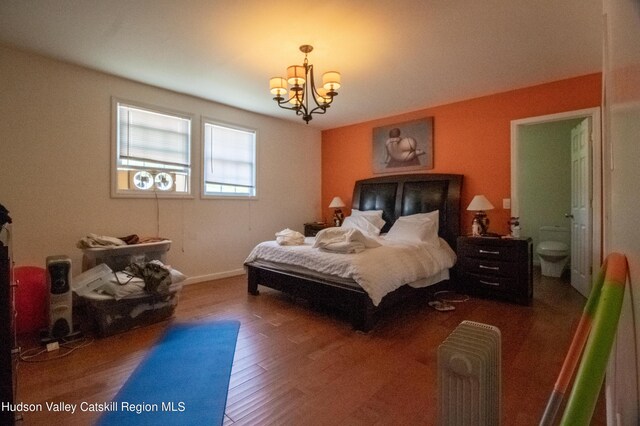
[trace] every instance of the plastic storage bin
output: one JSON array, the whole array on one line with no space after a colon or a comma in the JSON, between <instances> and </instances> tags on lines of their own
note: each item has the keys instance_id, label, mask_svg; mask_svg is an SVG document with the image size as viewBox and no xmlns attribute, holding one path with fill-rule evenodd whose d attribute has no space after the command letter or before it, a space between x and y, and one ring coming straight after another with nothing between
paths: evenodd
<instances>
[{"instance_id":1,"label":"plastic storage bin","mask_svg":"<svg viewBox=\"0 0 640 426\"><path fill-rule=\"evenodd\" d=\"M169 250L171 245L171 240L164 240L157 242L111 247L89 248L83 249L83 259L82 270L85 271L103 263L107 264L113 271L121 271L131 263L138 262L148 262L152 260L159 260L166 264L166 254Z\"/></svg>"},{"instance_id":2,"label":"plastic storage bin","mask_svg":"<svg viewBox=\"0 0 640 426\"><path fill-rule=\"evenodd\" d=\"M161 296L151 295L142 295L116 300L110 296L102 295L95 293L89 294L82 297L86 309L89 316L95 323L100 337L105 337L143 326L149 325L170 318L173 314L178 302L179 287L174 288L166 295Z\"/></svg>"},{"instance_id":3,"label":"plastic storage bin","mask_svg":"<svg viewBox=\"0 0 640 426\"><path fill-rule=\"evenodd\" d=\"M117 300L111 296L99 294L92 291L85 292L79 297L88 317L95 323L99 337L109 336L135 328L152 324L170 318L173 314L178 302L178 297L182 284L171 284L168 294L160 296L151 294L140 294ZM102 274L108 269L97 267L104 264L114 271L120 271L126 268L130 263L158 260L166 264L166 255L170 248L171 240L165 240L157 242L113 247L83 249L83 274L92 275L85 280L106 278Z\"/></svg>"}]
</instances>

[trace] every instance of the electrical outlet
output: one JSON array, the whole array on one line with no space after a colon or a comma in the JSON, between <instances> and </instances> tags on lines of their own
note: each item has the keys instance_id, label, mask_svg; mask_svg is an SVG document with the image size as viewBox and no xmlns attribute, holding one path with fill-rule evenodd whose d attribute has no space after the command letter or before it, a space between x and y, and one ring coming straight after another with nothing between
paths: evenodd
<instances>
[{"instance_id":1,"label":"electrical outlet","mask_svg":"<svg viewBox=\"0 0 640 426\"><path fill-rule=\"evenodd\" d=\"M511 199L507 198L506 198L504 199L503 200L503 209L510 209L511 207Z\"/></svg>"}]
</instances>

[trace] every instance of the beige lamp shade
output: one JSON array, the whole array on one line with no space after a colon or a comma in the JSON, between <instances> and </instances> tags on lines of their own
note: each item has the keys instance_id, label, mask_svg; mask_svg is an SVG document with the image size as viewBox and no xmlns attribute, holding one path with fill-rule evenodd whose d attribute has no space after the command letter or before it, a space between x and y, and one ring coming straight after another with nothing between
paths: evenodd
<instances>
[{"instance_id":1,"label":"beige lamp shade","mask_svg":"<svg viewBox=\"0 0 640 426\"><path fill-rule=\"evenodd\" d=\"M323 86L326 90L330 91L334 91L338 90L341 86L341 77L339 72L333 71L325 72L322 77L323 81Z\"/></svg>"},{"instance_id":2,"label":"beige lamp shade","mask_svg":"<svg viewBox=\"0 0 640 426\"><path fill-rule=\"evenodd\" d=\"M341 208L346 206L342 199L339 197L334 197L331 202L329 206L329 208Z\"/></svg>"},{"instance_id":3,"label":"beige lamp shade","mask_svg":"<svg viewBox=\"0 0 640 426\"><path fill-rule=\"evenodd\" d=\"M468 211L482 211L491 210L495 208L484 195L477 195L476 194L467 208Z\"/></svg>"},{"instance_id":4,"label":"beige lamp shade","mask_svg":"<svg viewBox=\"0 0 640 426\"><path fill-rule=\"evenodd\" d=\"M287 83L285 79L281 77L275 77L270 79L270 89L271 93L278 96L282 96L286 94L287 94L288 90L287 87Z\"/></svg>"},{"instance_id":5,"label":"beige lamp shade","mask_svg":"<svg viewBox=\"0 0 640 426\"><path fill-rule=\"evenodd\" d=\"M287 75L289 84L294 85L301 86L305 84L305 67L303 66L294 65L287 68Z\"/></svg>"}]
</instances>

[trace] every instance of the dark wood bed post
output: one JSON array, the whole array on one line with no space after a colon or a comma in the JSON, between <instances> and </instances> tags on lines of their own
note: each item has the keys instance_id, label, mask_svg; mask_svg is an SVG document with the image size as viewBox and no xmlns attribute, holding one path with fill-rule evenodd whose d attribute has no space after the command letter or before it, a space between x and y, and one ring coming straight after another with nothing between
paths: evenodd
<instances>
[{"instance_id":1,"label":"dark wood bed post","mask_svg":"<svg viewBox=\"0 0 640 426\"><path fill-rule=\"evenodd\" d=\"M251 266L247 266L248 270L248 293L252 295L259 295L258 285L259 277L259 271L255 268Z\"/></svg>"},{"instance_id":2,"label":"dark wood bed post","mask_svg":"<svg viewBox=\"0 0 640 426\"><path fill-rule=\"evenodd\" d=\"M376 311L376 307L374 305L370 298L363 300L364 304L363 308L355 313L352 319L352 324L355 329L360 331L367 332L373 329L375 324L375 320L374 316Z\"/></svg>"}]
</instances>

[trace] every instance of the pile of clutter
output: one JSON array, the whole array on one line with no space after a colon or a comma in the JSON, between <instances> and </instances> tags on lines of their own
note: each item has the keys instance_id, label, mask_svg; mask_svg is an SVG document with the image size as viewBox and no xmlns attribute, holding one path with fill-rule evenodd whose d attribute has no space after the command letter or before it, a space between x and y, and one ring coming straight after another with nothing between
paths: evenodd
<instances>
[{"instance_id":1,"label":"pile of clutter","mask_svg":"<svg viewBox=\"0 0 640 426\"><path fill-rule=\"evenodd\" d=\"M171 242L163 238L155 237L139 237L136 233L123 237L114 237L89 233L77 242L76 246L84 251L85 258L89 258L90 262L83 262L83 273L79 276L75 277L73 287L75 293L84 297L90 297L94 294L110 296L118 300L129 297L139 296L147 294L161 296L179 291L186 276L170 266L163 263ZM130 251L125 246L131 247Z\"/></svg>"},{"instance_id":2,"label":"pile of clutter","mask_svg":"<svg viewBox=\"0 0 640 426\"><path fill-rule=\"evenodd\" d=\"M81 249L111 247L139 244L143 244L162 241L167 240L160 237L141 237L136 234L132 234L124 237L116 237L100 235L92 233L91 232L77 242L76 246Z\"/></svg>"},{"instance_id":3,"label":"pile of clutter","mask_svg":"<svg viewBox=\"0 0 640 426\"><path fill-rule=\"evenodd\" d=\"M83 250L83 272L72 280L72 288L79 302L85 306L89 315L96 322L100 336L110 335L163 320L173 315L183 283L187 277L179 271L166 264L166 253L170 250L171 241L163 238L141 238L135 235L119 238L94 234L90 234L78 241L77 246Z\"/></svg>"},{"instance_id":4,"label":"pile of clutter","mask_svg":"<svg viewBox=\"0 0 640 426\"><path fill-rule=\"evenodd\" d=\"M73 281L73 290L77 295L88 298L101 299L105 298L96 296L107 296L118 300L128 297L135 297L148 294L161 295L178 292L181 288L186 276L179 271L157 260L144 263L133 263L121 271L113 271L106 263L102 263L76 276Z\"/></svg>"}]
</instances>

